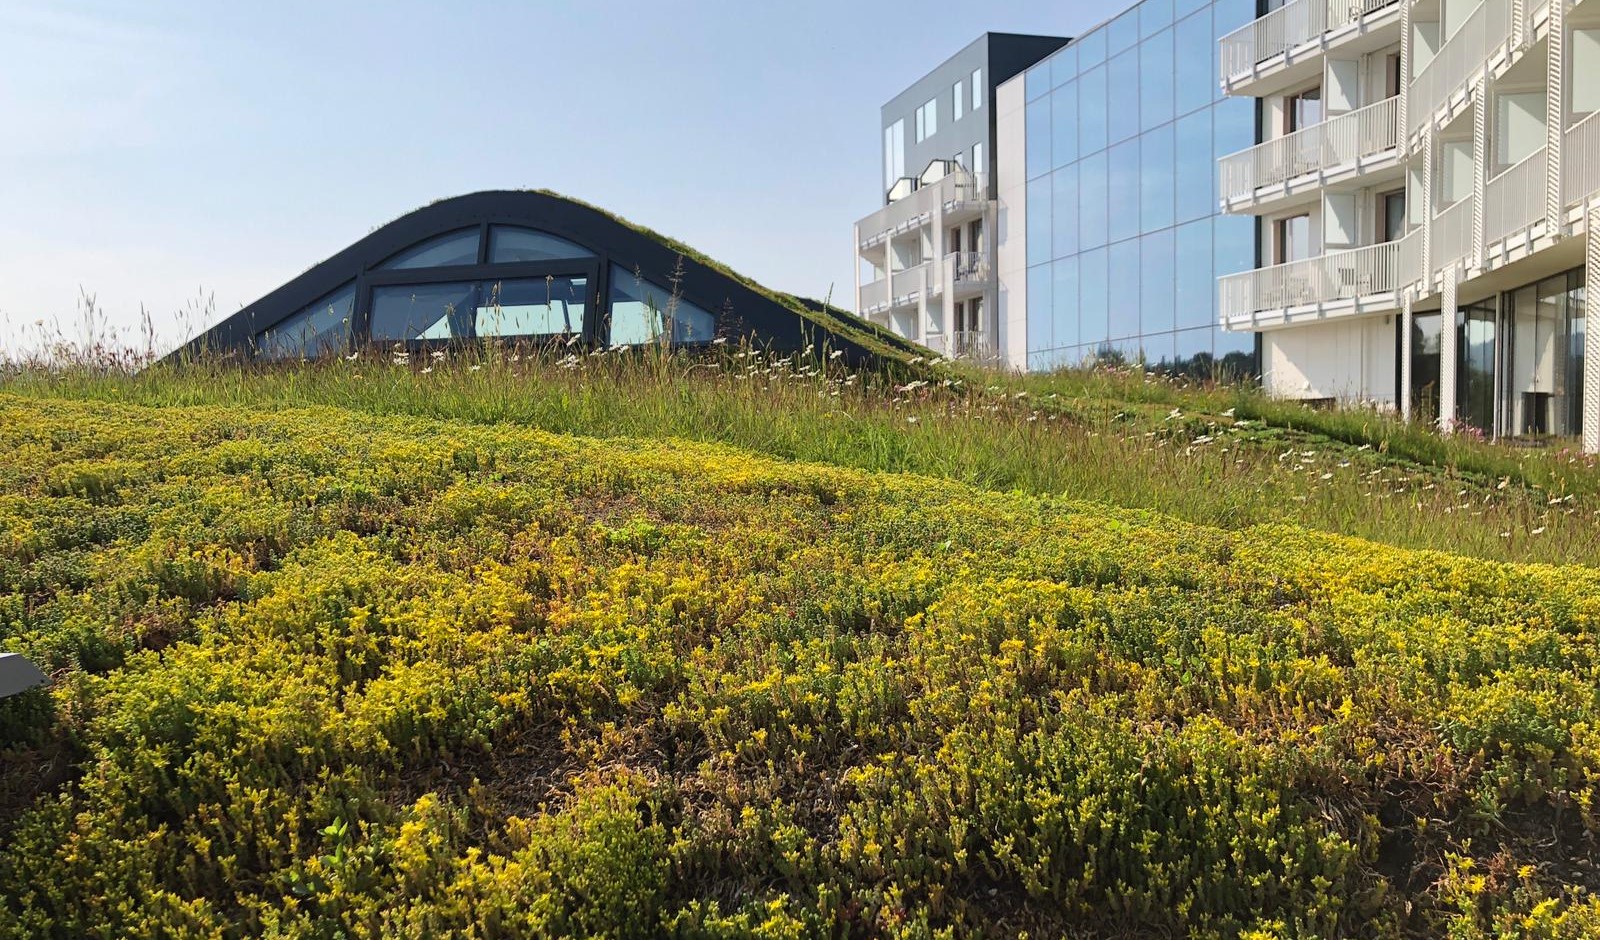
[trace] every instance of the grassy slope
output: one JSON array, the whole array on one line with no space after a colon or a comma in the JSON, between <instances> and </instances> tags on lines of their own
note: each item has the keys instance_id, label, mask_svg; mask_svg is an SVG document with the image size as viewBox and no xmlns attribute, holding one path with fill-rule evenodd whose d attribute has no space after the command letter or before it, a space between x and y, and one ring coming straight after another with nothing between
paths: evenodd
<instances>
[{"instance_id":1,"label":"grassy slope","mask_svg":"<svg viewBox=\"0 0 1600 940\"><path fill-rule=\"evenodd\" d=\"M139 935L431 936L476 923L483 934L806 935L848 929L877 934L1175 931L1201 936L1458 935L1594 936L1600 907L1572 892L1593 887L1594 786L1600 770L1600 575L1589 569L1500 565L1263 525L1227 531L1057 497L992 492L935 479L777 462L710 445L556 436L516 425L383 417L342 409L183 408L0 395L0 641L57 671L55 692L0 706L7 738L0 862L0 936ZM40 784L64 789L15 817ZM71 764L74 780L40 779Z\"/></svg>"},{"instance_id":2,"label":"grassy slope","mask_svg":"<svg viewBox=\"0 0 1600 940\"><path fill-rule=\"evenodd\" d=\"M387 415L461 419L486 424L511 422L561 433L725 442L771 456L948 478L990 489L1068 496L1166 512L1191 522L1228 527L1283 521L1406 547L1442 549L1495 559L1600 564L1600 475L1592 462L1567 452L1519 451L1438 437L1371 414L1321 414L1230 388L1198 389L1136 373L1094 372L1022 377L966 376L986 385L946 387L940 380L895 392L866 376L819 375L804 363L773 364L735 351L722 360L604 356L557 362L489 358L475 367L435 362L428 373L382 361L336 362L262 373L151 370L132 379L28 373L1 385L22 394L173 404L284 407L331 405Z\"/></svg>"}]
</instances>

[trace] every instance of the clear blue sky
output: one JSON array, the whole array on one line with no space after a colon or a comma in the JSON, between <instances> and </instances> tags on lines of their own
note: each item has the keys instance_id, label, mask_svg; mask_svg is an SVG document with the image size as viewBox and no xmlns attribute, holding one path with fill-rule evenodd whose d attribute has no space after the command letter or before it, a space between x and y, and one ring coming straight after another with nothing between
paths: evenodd
<instances>
[{"instance_id":1,"label":"clear blue sky","mask_svg":"<svg viewBox=\"0 0 1600 940\"><path fill-rule=\"evenodd\" d=\"M218 316L232 312L381 224L434 199L487 188L550 188L582 198L681 239L777 289L854 300L850 224L877 204L880 172L878 106L985 30L1071 35L1121 10L1085 1L993 0L902 5L837 0L712 2L322 3L35 2L0 0L0 349L16 347L39 319L73 328L80 291L92 294L113 324L133 325L143 304L172 340L178 313L212 294Z\"/></svg>"}]
</instances>

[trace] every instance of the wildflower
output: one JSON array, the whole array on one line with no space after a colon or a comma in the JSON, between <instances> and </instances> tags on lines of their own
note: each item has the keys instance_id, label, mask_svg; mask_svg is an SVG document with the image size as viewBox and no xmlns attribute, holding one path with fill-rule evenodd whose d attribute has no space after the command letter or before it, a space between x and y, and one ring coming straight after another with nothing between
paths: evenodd
<instances>
[{"instance_id":1,"label":"wildflower","mask_svg":"<svg viewBox=\"0 0 1600 940\"><path fill-rule=\"evenodd\" d=\"M424 368L420 370L421 374L429 374L433 372L433 368L430 366Z\"/></svg>"},{"instance_id":2,"label":"wildflower","mask_svg":"<svg viewBox=\"0 0 1600 940\"><path fill-rule=\"evenodd\" d=\"M712 342L713 345L726 345L727 341L727 337L716 337Z\"/></svg>"},{"instance_id":3,"label":"wildflower","mask_svg":"<svg viewBox=\"0 0 1600 940\"><path fill-rule=\"evenodd\" d=\"M844 355L844 350L837 349L830 352L829 357L830 360L836 360Z\"/></svg>"}]
</instances>

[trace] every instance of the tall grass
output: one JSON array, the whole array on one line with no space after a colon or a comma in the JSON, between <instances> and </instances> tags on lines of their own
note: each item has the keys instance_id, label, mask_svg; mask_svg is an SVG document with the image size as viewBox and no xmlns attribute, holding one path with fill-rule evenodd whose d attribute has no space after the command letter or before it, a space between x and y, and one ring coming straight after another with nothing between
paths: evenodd
<instances>
[{"instance_id":1,"label":"tall grass","mask_svg":"<svg viewBox=\"0 0 1600 940\"><path fill-rule=\"evenodd\" d=\"M948 478L990 489L1059 494L1169 513L1192 522L1230 527L1285 521L1408 547L1439 549L1494 559L1600 564L1600 476L1592 462L1569 453L1521 452L1465 441L1447 441L1374 414L1309 412L1244 389L1149 375L1141 369L1105 369L1022 377L934 369L928 378L898 383L832 368L825 358L776 357L753 350L728 348L708 357L658 351L526 355L504 351L452 357L370 356L268 368L155 366L142 371L14 369L0 380L0 391L18 395L115 400L155 406L212 405L272 409L329 406L403 418L421 416L489 424L507 422L573 435L714 441L785 459Z\"/></svg>"}]
</instances>

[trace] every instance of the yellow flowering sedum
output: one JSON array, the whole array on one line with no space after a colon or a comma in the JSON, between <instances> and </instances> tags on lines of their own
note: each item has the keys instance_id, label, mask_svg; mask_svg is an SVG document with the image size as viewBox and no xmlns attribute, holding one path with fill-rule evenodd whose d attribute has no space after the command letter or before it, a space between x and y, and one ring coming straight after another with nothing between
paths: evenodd
<instances>
[{"instance_id":1,"label":"yellow flowering sedum","mask_svg":"<svg viewBox=\"0 0 1600 940\"><path fill-rule=\"evenodd\" d=\"M934 480L777 462L707 445L561 437L516 427L387 418L335 410L165 409L0 397L0 649L24 653L54 675L53 686L0 705L0 936L332 937L1166 935L1210 937L1462 936L1590 937L1599 924L1593 861L1600 754L1600 575L1593 568L1503 565L1271 526L1228 532L1072 500L989 493Z\"/></svg>"}]
</instances>

